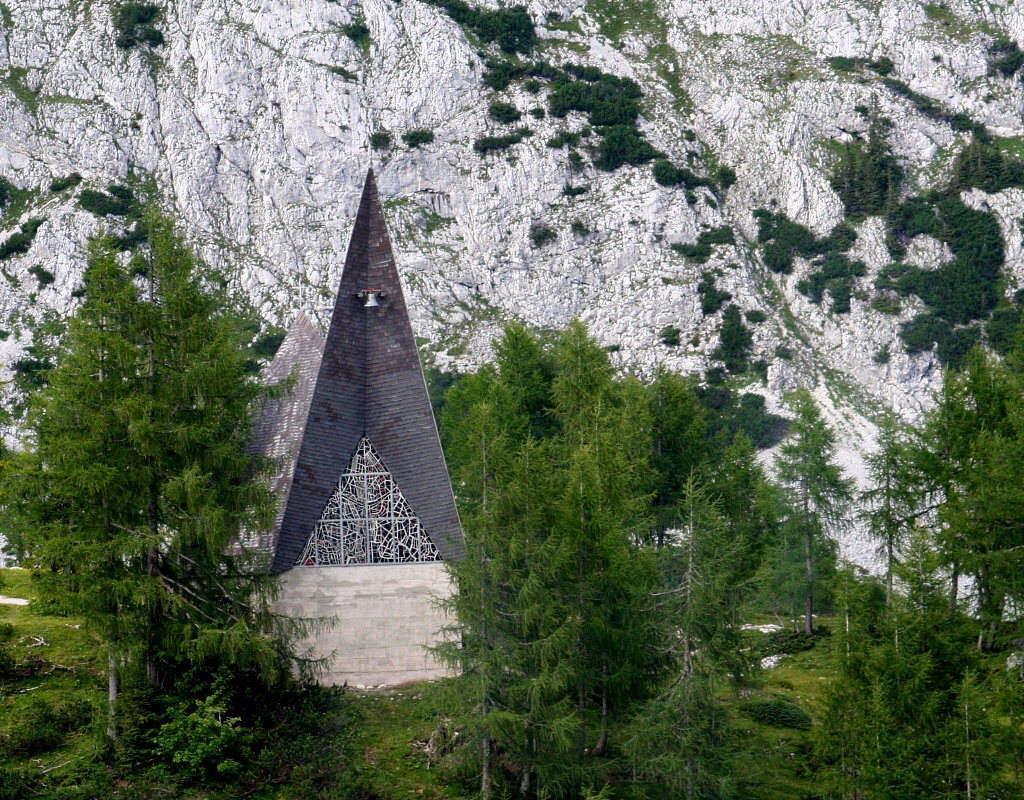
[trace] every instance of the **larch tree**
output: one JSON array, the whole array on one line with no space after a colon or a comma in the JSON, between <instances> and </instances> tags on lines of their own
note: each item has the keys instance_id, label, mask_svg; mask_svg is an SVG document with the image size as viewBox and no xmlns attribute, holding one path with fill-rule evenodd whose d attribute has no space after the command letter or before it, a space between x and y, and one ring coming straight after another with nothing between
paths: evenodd
<instances>
[{"instance_id":1,"label":"larch tree","mask_svg":"<svg viewBox=\"0 0 1024 800\"><path fill-rule=\"evenodd\" d=\"M815 586L814 550L824 540L832 538L837 528L845 522L848 505L853 495L853 482L844 477L841 468L834 463L836 451L836 435L823 418L809 390L801 389L790 395L789 399L795 413L788 438L782 445L776 464L779 479L790 490L794 516L803 544L805 575L805 633L813 633L814 592Z\"/></svg>"}]
</instances>

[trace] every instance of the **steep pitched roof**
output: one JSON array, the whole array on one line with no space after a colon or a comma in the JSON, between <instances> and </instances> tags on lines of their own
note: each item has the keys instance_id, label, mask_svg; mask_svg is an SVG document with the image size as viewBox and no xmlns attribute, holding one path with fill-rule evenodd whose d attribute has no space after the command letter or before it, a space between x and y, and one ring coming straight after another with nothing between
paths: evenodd
<instances>
[{"instance_id":1,"label":"steep pitched roof","mask_svg":"<svg viewBox=\"0 0 1024 800\"><path fill-rule=\"evenodd\" d=\"M281 523L289 494L316 382L325 343L323 338L305 314L300 312L281 344L271 363L263 373L263 381L269 385L276 385L292 377L296 380L292 391L278 398L269 400L258 412L254 421L252 450L256 453L278 461L279 467L272 484L278 498L278 509L272 529L264 533L247 535L243 540L243 546L250 551L273 552L277 544Z\"/></svg>"},{"instance_id":2,"label":"steep pitched roof","mask_svg":"<svg viewBox=\"0 0 1024 800\"><path fill-rule=\"evenodd\" d=\"M271 571L285 571L295 564L339 480L347 468L361 438L367 437L390 469L393 478L443 559L458 559L464 555L464 543L456 507L372 170L368 172L349 246L334 309L283 514ZM382 291L378 308L366 308L357 293L370 287Z\"/></svg>"}]
</instances>

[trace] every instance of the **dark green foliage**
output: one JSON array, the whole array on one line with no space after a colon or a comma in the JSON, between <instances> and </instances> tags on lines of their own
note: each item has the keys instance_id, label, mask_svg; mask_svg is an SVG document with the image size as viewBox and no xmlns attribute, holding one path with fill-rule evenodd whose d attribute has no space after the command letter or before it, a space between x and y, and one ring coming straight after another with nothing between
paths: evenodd
<instances>
[{"instance_id":1,"label":"dark green foliage","mask_svg":"<svg viewBox=\"0 0 1024 800\"><path fill-rule=\"evenodd\" d=\"M999 225L992 213L969 208L958 199L918 198L904 204L889 219L896 237L905 240L923 232L949 244L954 256L952 261L934 270L907 267L894 282L899 291L918 295L930 309L902 327L901 335L910 353L926 350L938 342L940 357L945 365L958 361L969 341L976 340L977 333L955 332L954 327L987 317L1000 300L999 287L1004 261L1004 247Z\"/></svg>"},{"instance_id":2,"label":"dark green foliage","mask_svg":"<svg viewBox=\"0 0 1024 800\"><path fill-rule=\"evenodd\" d=\"M534 78L530 78L523 83L524 90L533 95L538 94L542 88L542 84Z\"/></svg>"},{"instance_id":3,"label":"dark green foliage","mask_svg":"<svg viewBox=\"0 0 1024 800\"><path fill-rule=\"evenodd\" d=\"M881 58L867 62L867 67L880 76L884 77L890 75L894 71L895 67L894 63L891 58L884 56Z\"/></svg>"},{"instance_id":4,"label":"dark green foliage","mask_svg":"<svg viewBox=\"0 0 1024 800\"><path fill-rule=\"evenodd\" d=\"M718 289L715 284L715 274L706 271L701 274L701 279L697 286L697 290L701 300L701 310L703 315L707 316L717 312L725 302L731 299L732 295L728 292Z\"/></svg>"},{"instance_id":5,"label":"dark green foliage","mask_svg":"<svg viewBox=\"0 0 1024 800\"><path fill-rule=\"evenodd\" d=\"M732 167L724 165L719 167L716 173L715 177L719 187L723 192L735 184L737 180L737 176L735 171Z\"/></svg>"},{"instance_id":6,"label":"dark green foliage","mask_svg":"<svg viewBox=\"0 0 1024 800\"><path fill-rule=\"evenodd\" d=\"M931 119L948 124L956 131L972 131L979 135L986 135L985 126L976 122L967 114L963 112L951 112L938 101L914 91L904 82L897 79L883 77L882 83L896 94L909 100L920 113Z\"/></svg>"},{"instance_id":7,"label":"dark green foliage","mask_svg":"<svg viewBox=\"0 0 1024 800\"><path fill-rule=\"evenodd\" d=\"M589 115L589 123L594 126L633 126L641 110L637 101L643 96L640 87L632 80L597 71L598 78L594 80L580 79L574 80L568 79L558 84L548 98L549 110L552 116L563 118L571 111L579 111Z\"/></svg>"},{"instance_id":8,"label":"dark green foliage","mask_svg":"<svg viewBox=\"0 0 1024 800\"><path fill-rule=\"evenodd\" d=\"M133 2L120 4L114 11L114 27L117 33L116 46L121 49L127 50L141 43L151 46L158 46L164 43L163 34L155 28L155 23L162 10L154 4Z\"/></svg>"},{"instance_id":9,"label":"dark green foliage","mask_svg":"<svg viewBox=\"0 0 1024 800\"><path fill-rule=\"evenodd\" d=\"M659 159L655 161L653 168L653 176L657 184L664 186L676 186L679 182L679 170L669 159Z\"/></svg>"},{"instance_id":10,"label":"dark green foliage","mask_svg":"<svg viewBox=\"0 0 1024 800\"><path fill-rule=\"evenodd\" d=\"M532 225L529 233L530 242L534 248L540 248L556 240L557 238L557 232L549 226L543 223L537 223Z\"/></svg>"},{"instance_id":11,"label":"dark green foliage","mask_svg":"<svg viewBox=\"0 0 1024 800\"><path fill-rule=\"evenodd\" d=\"M853 279L867 275L866 265L860 261L850 261L844 253L832 253L813 263L819 268L797 283L797 289L816 304L821 302L824 291L828 291L832 300L831 312L836 313L849 313Z\"/></svg>"},{"instance_id":12,"label":"dark green foliage","mask_svg":"<svg viewBox=\"0 0 1024 800\"><path fill-rule=\"evenodd\" d=\"M862 61L857 58L837 56L827 58L826 60L830 67L838 72L842 72L847 73L852 72L860 68Z\"/></svg>"},{"instance_id":13,"label":"dark green foliage","mask_svg":"<svg viewBox=\"0 0 1024 800\"><path fill-rule=\"evenodd\" d=\"M522 117L522 113L511 103L497 101L491 103L489 107L489 116L502 124L509 124L519 121Z\"/></svg>"},{"instance_id":14,"label":"dark green foliage","mask_svg":"<svg viewBox=\"0 0 1024 800\"><path fill-rule=\"evenodd\" d=\"M1021 306L1005 303L996 308L986 323L985 328L986 339L990 347L1001 356L1008 356L1015 344L1015 338L1020 326L1022 315Z\"/></svg>"},{"instance_id":15,"label":"dark green foliage","mask_svg":"<svg viewBox=\"0 0 1024 800\"><path fill-rule=\"evenodd\" d=\"M815 636L806 632L787 629L782 629L768 634L758 650L762 656L768 656L780 654L791 654L811 649L815 644Z\"/></svg>"},{"instance_id":16,"label":"dark green foliage","mask_svg":"<svg viewBox=\"0 0 1024 800\"><path fill-rule=\"evenodd\" d=\"M795 256L810 258L820 253L820 246L818 240L810 230L804 226L792 221L783 213L773 213L763 209L757 209L753 213L758 222L758 241L764 245L763 252L764 261L771 271L788 274L792 272Z\"/></svg>"},{"instance_id":17,"label":"dark green foliage","mask_svg":"<svg viewBox=\"0 0 1024 800\"><path fill-rule=\"evenodd\" d=\"M16 186L5 178L0 177L0 209L6 208L22 192Z\"/></svg>"},{"instance_id":18,"label":"dark green foliage","mask_svg":"<svg viewBox=\"0 0 1024 800\"><path fill-rule=\"evenodd\" d=\"M78 203L83 209L101 217L109 215L135 217L140 213L139 207L132 191L126 187L116 185L112 185L107 187L107 192L103 192L87 189L81 191L78 195Z\"/></svg>"},{"instance_id":19,"label":"dark green foliage","mask_svg":"<svg viewBox=\"0 0 1024 800\"><path fill-rule=\"evenodd\" d=\"M577 236L582 236L587 235L591 231L581 220L577 219L572 221L570 229L573 234Z\"/></svg>"},{"instance_id":20,"label":"dark green foliage","mask_svg":"<svg viewBox=\"0 0 1024 800\"><path fill-rule=\"evenodd\" d=\"M278 350L286 335L286 331L282 329L273 329L258 338L252 346L253 354L262 359L272 359Z\"/></svg>"},{"instance_id":21,"label":"dark green foliage","mask_svg":"<svg viewBox=\"0 0 1024 800\"><path fill-rule=\"evenodd\" d=\"M766 412L766 402L764 396L754 393L738 394L727 387L712 381L710 372L708 386L699 388L696 393L702 406L706 411L709 436L731 443L740 432L758 449L765 449L778 443L787 432L788 419Z\"/></svg>"},{"instance_id":22,"label":"dark green foliage","mask_svg":"<svg viewBox=\"0 0 1024 800\"><path fill-rule=\"evenodd\" d=\"M891 359L891 352L890 345L886 344L875 353L872 360L875 364L882 365L888 364Z\"/></svg>"},{"instance_id":23,"label":"dark green foliage","mask_svg":"<svg viewBox=\"0 0 1024 800\"><path fill-rule=\"evenodd\" d=\"M527 54L532 50L537 41L534 25L525 6L519 5L495 10L472 7L462 0L424 0L430 4L444 9L454 21L471 32L483 43L497 43L503 52L510 54L515 53Z\"/></svg>"},{"instance_id":24,"label":"dark green foliage","mask_svg":"<svg viewBox=\"0 0 1024 800\"><path fill-rule=\"evenodd\" d=\"M840 197L848 215L854 217L884 213L898 203L903 171L892 152L886 136L892 127L891 121L879 115L875 106L868 114L869 128L865 139L843 145L833 169L831 184Z\"/></svg>"},{"instance_id":25,"label":"dark green foliage","mask_svg":"<svg viewBox=\"0 0 1024 800\"><path fill-rule=\"evenodd\" d=\"M1017 158L1004 154L993 139L988 136L977 135L958 153L954 163L953 176L948 191L951 196L958 197L961 192L977 188L989 193L995 193L1007 188L1024 186L1024 164Z\"/></svg>"},{"instance_id":26,"label":"dark green foliage","mask_svg":"<svg viewBox=\"0 0 1024 800\"><path fill-rule=\"evenodd\" d=\"M767 320L767 316L765 312L759 309L752 309L745 312L745 317L747 321L753 324L757 324L762 323Z\"/></svg>"},{"instance_id":27,"label":"dark green foliage","mask_svg":"<svg viewBox=\"0 0 1024 800\"><path fill-rule=\"evenodd\" d=\"M1016 41L1004 38L999 38L988 47L988 73L991 77L997 74L1012 80L1024 65L1024 53Z\"/></svg>"},{"instance_id":28,"label":"dark green foliage","mask_svg":"<svg viewBox=\"0 0 1024 800\"><path fill-rule=\"evenodd\" d=\"M474 141L473 149L481 155L485 155L493 151L506 150L514 145L522 142L527 136L532 135L532 131L526 128L520 128L513 133L500 136L486 136Z\"/></svg>"},{"instance_id":29,"label":"dark green foliage","mask_svg":"<svg viewBox=\"0 0 1024 800\"><path fill-rule=\"evenodd\" d=\"M769 700L755 700L741 705L743 712L753 719L763 724L779 727L799 729L808 729L811 724L811 718L799 705L783 699L771 699Z\"/></svg>"},{"instance_id":30,"label":"dark green foliage","mask_svg":"<svg viewBox=\"0 0 1024 800\"><path fill-rule=\"evenodd\" d=\"M357 17L352 23L341 26L343 33L355 43L359 48L367 48L372 42L370 30L363 19Z\"/></svg>"},{"instance_id":31,"label":"dark green foliage","mask_svg":"<svg viewBox=\"0 0 1024 800\"><path fill-rule=\"evenodd\" d=\"M15 255L22 254L28 251L40 226L45 222L45 218L34 218L21 225L20 232L14 233L0 245L0 261L6 260Z\"/></svg>"},{"instance_id":32,"label":"dark green foliage","mask_svg":"<svg viewBox=\"0 0 1024 800\"><path fill-rule=\"evenodd\" d=\"M738 374L746 371L748 355L753 343L752 335L749 329L744 325L741 312L737 306L729 306L724 313L720 333L720 346L710 355L714 359L722 361L726 369L731 373Z\"/></svg>"},{"instance_id":33,"label":"dark green foliage","mask_svg":"<svg viewBox=\"0 0 1024 800\"><path fill-rule=\"evenodd\" d=\"M719 228L701 232L695 244L687 244L675 243L671 245L672 249L687 258L698 263L706 263L712 255L712 246L718 244L730 245L735 243L735 237L732 228L728 226L723 226Z\"/></svg>"},{"instance_id":34,"label":"dark green foliage","mask_svg":"<svg viewBox=\"0 0 1024 800\"><path fill-rule=\"evenodd\" d=\"M792 350L788 347L784 345L777 345L774 352L775 357L784 360L792 360L793 356Z\"/></svg>"},{"instance_id":35,"label":"dark green foliage","mask_svg":"<svg viewBox=\"0 0 1024 800\"><path fill-rule=\"evenodd\" d=\"M625 164L640 165L660 156L660 152L645 139L643 133L634 125L614 125L598 130L602 137L598 147L598 156L594 161L594 166L603 171L612 171Z\"/></svg>"},{"instance_id":36,"label":"dark green foliage","mask_svg":"<svg viewBox=\"0 0 1024 800\"><path fill-rule=\"evenodd\" d=\"M82 177L78 172L60 178L54 179L50 185L50 192L60 192L78 185L82 181Z\"/></svg>"},{"instance_id":37,"label":"dark green foliage","mask_svg":"<svg viewBox=\"0 0 1024 800\"><path fill-rule=\"evenodd\" d=\"M586 193L589 191L589 185L572 186L568 184L563 186L563 196L570 197L576 197Z\"/></svg>"},{"instance_id":38,"label":"dark green foliage","mask_svg":"<svg viewBox=\"0 0 1024 800\"><path fill-rule=\"evenodd\" d=\"M538 106L530 108L528 113L536 119L540 120L546 118L546 112L544 108Z\"/></svg>"},{"instance_id":39,"label":"dark green foliage","mask_svg":"<svg viewBox=\"0 0 1024 800\"><path fill-rule=\"evenodd\" d=\"M563 131L558 133L555 137L550 138L546 143L547 146L553 148L559 148L567 145L574 146L578 144L580 139L580 133Z\"/></svg>"},{"instance_id":40,"label":"dark green foliage","mask_svg":"<svg viewBox=\"0 0 1024 800\"><path fill-rule=\"evenodd\" d=\"M661 330L660 335L661 343L669 347L678 347L681 343L681 330L675 326L666 326Z\"/></svg>"},{"instance_id":41,"label":"dark green foliage","mask_svg":"<svg viewBox=\"0 0 1024 800\"><path fill-rule=\"evenodd\" d=\"M120 251L125 251L134 250L148 241L149 230L145 220L141 220L136 221L133 227L122 235L113 236L112 240Z\"/></svg>"},{"instance_id":42,"label":"dark green foliage","mask_svg":"<svg viewBox=\"0 0 1024 800\"><path fill-rule=\"evenodd\" d=\"M430 129L419 128L409 130L402 134L402 139L409 148L416 148L424 144L428 144L434 142L434 132Z\"/></svg>"},{"instance_id":43,"label":"dark green foliage","mask_svg":"<svg viewBox=\"0 0 1024 800\"><path fill-rule=\"evenodd\" d=\"M382 130L376 131L370 136L370 145L372 149L379 150L383 150L388 149L391 145L392 139L391 134L387 131Z\"/></svg>"},{"instance_id":44,"label":"dark green foliage","mask_svg":"<svg viewBox=\"0 0 1024 800\"><path fill-rule=\"evenodd\" d=\"M27 271L37 279L38 285L41 288L52 284L55 280L55 275L51 272L40 265L34 265Z\"/></svg>"},{"instance_id":45,"label":"dark green foliage","mask_svg":"<svg viewBox=\"0 0 1024 800\"><path fill-rule=\"evenodd\" d=\"M41 698L34 697L30 700L27 708L11 731L10 738L0 746L9 754L31 755L48 752L63 743L69 735L91 725L96 709L87 701L79 699L54 704Z\"/></svg>"}]
</instances>

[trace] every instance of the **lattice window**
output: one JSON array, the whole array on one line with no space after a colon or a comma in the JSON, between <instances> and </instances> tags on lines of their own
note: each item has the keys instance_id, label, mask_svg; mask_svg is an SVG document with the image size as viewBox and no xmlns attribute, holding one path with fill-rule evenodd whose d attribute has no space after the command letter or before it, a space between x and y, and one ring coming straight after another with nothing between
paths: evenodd
<instances>
[{"instance_id":1,"label":"lattice window","mask_svg":"<svg viewBox=\"0 0 1024 800\"><path fill-rule=\"evenodd\" d=\"M364 436L359 443L348 469L342 476L296 565L312 566L439 561L439 555L372 444Z\"/></svg>"}]
</instances>

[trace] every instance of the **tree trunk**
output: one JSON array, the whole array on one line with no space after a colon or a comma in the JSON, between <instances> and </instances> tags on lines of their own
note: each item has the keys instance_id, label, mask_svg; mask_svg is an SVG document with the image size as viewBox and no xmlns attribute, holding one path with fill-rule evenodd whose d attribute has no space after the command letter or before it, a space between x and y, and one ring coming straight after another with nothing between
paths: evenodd
<instances>
[{"instance_id":1,"label":"tree trunk","mask_svg":"<svg viewBox=\"0 0 1024 800\"><path fill-rule=\"evenodd\" d=\"M804 532L805 562L807 578L806 611L804 630L809 635L813 633L813 599L814 583L811 528L809 522L809 511L807 494L805 490L804 497Z\"/></svg>"},{"instance_id":2,"label":"tree trunk","mask_svg":"<svg viewBox=\"0 0 1024 800\"><path fill-rule=\"evenodd\" d=\"M481 790L481 796L482 800L490 800L491 794L491 777L490 772L491 750L491 738L489 733L485 733L483 738L482 751L482 767Z\"/></svg>"},{"instance_id":3,"label":"tree trunk","mask_svg":"<svg viewBox=\"0 0 1024 800\"><path fill-rule=\"evenodd\" d=\"M108 650L108 703L109 703L107 732L110 740L117 743L119 735L117 720L117 705L119 693L119 677L116 650L111 646Z\"/></svg>"},{"instance_id":4,"label":"tree trunk","mask_svg":"<svg viewBox=\"0 0 1024 800\"><path fill-rule=\"evenodd\" d=\"M608 733L609 703L607 681L607 661L602 666L602 706L600 735L593 751L594 755L599 756L603 756L607 747Z\"/></svg>"}]
</instances>

